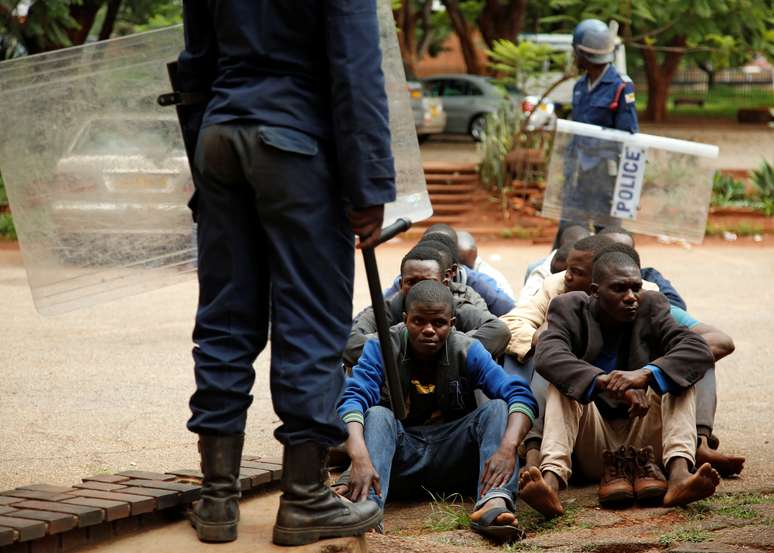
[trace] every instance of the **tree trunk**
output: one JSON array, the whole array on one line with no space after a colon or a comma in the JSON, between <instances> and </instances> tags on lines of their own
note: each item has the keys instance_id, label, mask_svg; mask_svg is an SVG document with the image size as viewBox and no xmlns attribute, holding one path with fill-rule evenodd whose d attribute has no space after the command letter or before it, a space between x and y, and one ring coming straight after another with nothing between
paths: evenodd
<instances>
[{"instance_id":1,"label":"tree trunk","mask_svg":"<svg viewBox=\"0 0 774 553\"><path fill-rule=\"evenodd\" d=\"M698 68L704 72L707 76L708 81L707 86L708 91L713 89L715 85L716 71L712 62L711 61L707 62L702 62L697 63Z\"/></svg>"},{"instance_id":2,"label":"tree trunk","mask_svg":"<svg viewBox=\"0 0 774 553\"><path fill-rule=\"evenodd\" d=\"M645 120L656 122L663 122L666 118L669 90L675 73L684 54L682 51L666 51L663 55L663 61L659 63L655 49L651 47L643 47L642 53L645 64L645 68L648 87L648 100L645 115ZM686 38L682 36L677 36L670 42L669 47L682 48L686 46Z\"/></svg>"},{"instance_id":3,"label":"tree trunk","mask_svg":"<svg viewBox=\"0 0 774 553\"><path fill-rule=\"evenodd\" d=\"M412 3L408 0L404 0L401 4L400 10L394 11L396 23L398 27L398 40L402 59L407 70L410 74L414 75L416 67L415 40L415 18L412 12Z\"/></svg>"},{"instance_id":4,"label":"tree trunk","mask_svg":"<svg viewBox=\"0 0 774 553\"><path fill-rule=\"evenodd\" d=\"M98 38L100 41L109 39L111 37L113 30L122 1L123 0L108 0L108 4L106 14Z\"/></svg>"},{"instance_id":5,"label":"tree trunk","mask_svg":"<svg viewBox=\"0 0 774 553\"><path fill-rule=\"evenodd\" d=\"M527 6L527 0L510 0L504 5L498 0L487 0L478 19L478 26L487 45L491 50L496 39L506 39L516 43L521 30Z\"/></svg>"},{"instance_id":6,"label":"tree trunk","mask_svg":"<svg viewBox=\"0 0 774 553\"><path fill-rule=\"evenodd\" d=\"M104 0L85 0L79 4L71 4L69 9L71 17L76 21L77 27L67 31L68 38L70 39L72 45L80 45L85 42L91 30L100 7L104 4Z\"/></svg>"},{"instance_id":7,"label":"tree trunk","mask_svg":"<svg viewBox=\"0 0 774 553\"><path fill-rule=\"evenodd\" d=\"M472 40L469 27L460 8L458 0L442 0L445 7L453 28L459 39L463 56L468 73L473 74L481 74L482 70L477 56L477 52Z\"/></svg>"},{"instance_id":8,"label":"tree trunk","mask_svg":"<svg viewBox=\"0 0 774 553\"><path fill-rule=\"evenodd\" d=\"M422 30L422 38L416 48L416 55L418 61L424 58L428 51L432 40L432 8L433 0L425 0L421 11L417 14L418 20L418 24Z\"/></svg>"}]
</instances>

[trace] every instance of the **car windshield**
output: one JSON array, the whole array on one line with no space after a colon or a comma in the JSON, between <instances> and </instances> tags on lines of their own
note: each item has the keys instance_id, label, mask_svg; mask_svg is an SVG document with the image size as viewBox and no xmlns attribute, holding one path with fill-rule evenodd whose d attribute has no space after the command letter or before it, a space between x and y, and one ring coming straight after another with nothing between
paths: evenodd
<instances>
[{"instance_id":1,"label":"car windshield","mask_svg":"<svg viewBox=\"0 0 774 553\"><path fill-rule=\"evenodd\" d=\"M158 156L161 152L169 156L173 153L183 155L182 143L177 122L173 120L136 120L115 118L117 119L93 119L80 135L70 153L78 155L149 155Z\"/></svg>"}]
</instances>

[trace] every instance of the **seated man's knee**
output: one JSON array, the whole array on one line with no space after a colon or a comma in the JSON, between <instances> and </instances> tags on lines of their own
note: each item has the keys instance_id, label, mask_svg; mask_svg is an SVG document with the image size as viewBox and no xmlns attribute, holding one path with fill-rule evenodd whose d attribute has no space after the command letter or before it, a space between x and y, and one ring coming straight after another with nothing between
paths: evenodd
<instances>
[{"instance_id":1,"label":"seated man's knee","mask_svg":"<svg viewBox=\"0 0 774 553\"><path fill-rule=\"evenodd\" d=\"M377 426L381 427L394 428L396 425L396 419L393 412L389 408L382 406L373 406L368 409L365 414L365 424L371 427Z\"/></svg>"}]
</instances>

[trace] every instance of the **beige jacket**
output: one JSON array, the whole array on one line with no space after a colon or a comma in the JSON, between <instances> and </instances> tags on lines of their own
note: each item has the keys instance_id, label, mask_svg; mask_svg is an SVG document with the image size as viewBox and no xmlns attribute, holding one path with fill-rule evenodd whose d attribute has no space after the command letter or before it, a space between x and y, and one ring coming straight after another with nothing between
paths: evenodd
<instances>
[{"instance_id":1,"label":"beige jacket","mask_svg":"<svg viewBox=\"0 0 774 553\"><path fill-rule=\"evenodd\" d=\"M548 276L544 281L542 288L525 302L521 302L511 311L499 318L509 327L511 338L505 352L518 356L518 361L523 362L525 357L532 349L532 339L537 329L545 322L549 305L552 299L566 291L564 281L565 271ZM658 286L648 281L643 281L643 290L658 291Z\"/></svg>"}]
</instances>

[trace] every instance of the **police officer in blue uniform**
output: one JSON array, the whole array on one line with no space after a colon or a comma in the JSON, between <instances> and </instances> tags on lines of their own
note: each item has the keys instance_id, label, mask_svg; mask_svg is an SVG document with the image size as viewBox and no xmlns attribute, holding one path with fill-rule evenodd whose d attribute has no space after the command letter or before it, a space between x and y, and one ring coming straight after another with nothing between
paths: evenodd
<instances>
[{"instance_id":1,"label":"police officer in blue uniform","mask_svg":"<svg viewBox=\"0 0 774 553\"><path fill-rule=\"evenodd\" d=\"M301 545L321 538L360 534L382 522L379 509L373 501L353 504L339 498L324 484L326 450L346 440L347 433L335 410L345 380L339 364L351 325L355 234L363 247L374 243L380 234L384 204L395 200L394 171L375 0L184 0L185 49L178 59L178 83L184 94L205 94L208 101L189 110L183 133L196 138L192 168L197 191L199 300L193 337L196 389L190 401L192 414L187 427L198 435L203 476L202 497L193 507L189 517L203 541L230 541L237 538L239 473L247 410L252 402L253 363L266 344L271 320L271 387L273 406L282 422L274 436L284 445L282 492L273 538L279 545Z\"/></svg>"},{"instance_id":2,"label":"police officer in blue uniform","mask_svg":"<svg viewBox=\"0 0 774 553\"><path fill-rule=\"evenodd\" d=\"M577 25L573 35L573 46L576 63L579 69L585 73L576 83L573 90L572 120L579 122L636 133L639 129L637 118L633 83L628 76L619 74L612 64L615 52L615 33L600 20L587 19ZM617 172L620 149L618 143L587 137L575 136L567 148L565 162L565 181L562 220L559 231L571 224L592 222L599 228L610 222L610 210Z\"/></svg>"}]
</instances>

